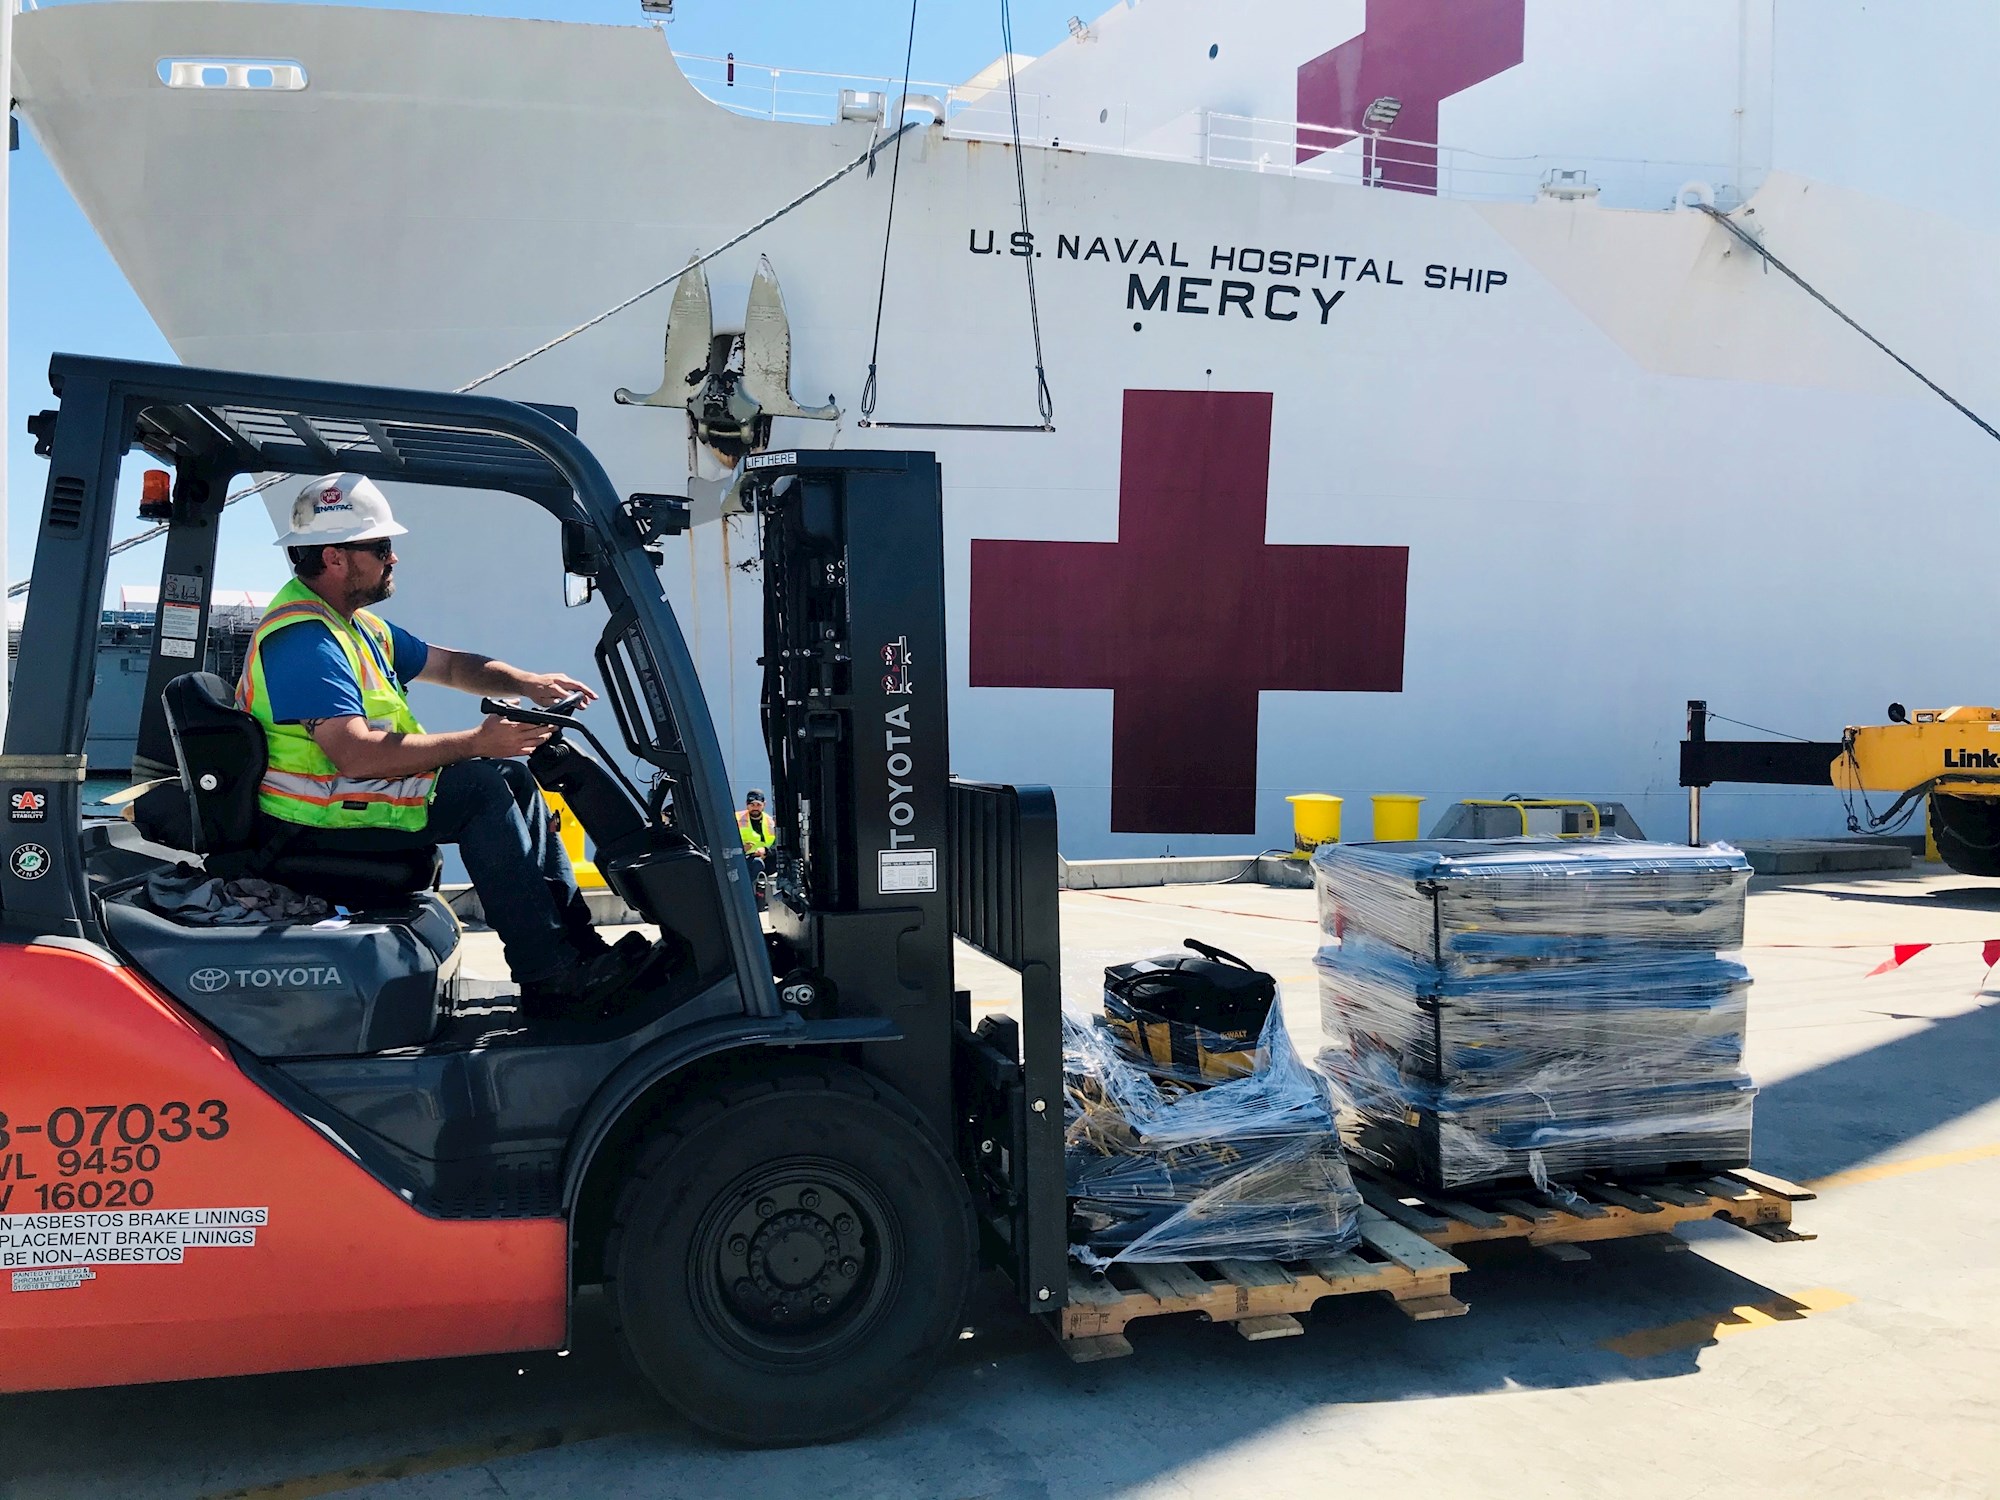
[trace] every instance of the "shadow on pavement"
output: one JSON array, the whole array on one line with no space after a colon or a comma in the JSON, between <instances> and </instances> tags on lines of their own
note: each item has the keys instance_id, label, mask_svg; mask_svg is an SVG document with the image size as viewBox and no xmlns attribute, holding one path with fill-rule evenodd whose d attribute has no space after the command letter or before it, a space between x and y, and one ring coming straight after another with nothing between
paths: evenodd
<instances>
[{"instance_id":1,"label":"shadow on pavement","mask_svg":"<svg viewBox=\"0 0 2000 1500\"><path fill-rule=\"evenodd\" d=\"M1857 1165L2000 1098L2000 1000L1990 998L1981 1008L1932 1021L1920 1030L1763 1087L1757 1101L1755 1122L1756 1156L1760 1167L1800 1181Z\"/></svg>"},{"instance_id":2,"label":"shadow on pavement","mask_svg":"<svg viewBox=\"0 0 2000 1500\"><path fill-rule=\"evenodd\" d=\"M1876 903L1931 909L2000 910L2000 885L1990 882L1976 886L1956 887L1901 894L1885 892L1822 890L1813 893L1834 901Z\"/></svg>"},{"instance_id":3,"label":"shadow on pavement","mask_svg":"<svg viewBox=\"0 0 2000 1500\"><path fill-rule=\"evenodd\" d=\"M1142 1321L1130 1329L1135 1355L1107 1364L1074 1366L993 1277L981 1286L970 1314L975 1336L956 1344L923 1397L886 1426L834 1447L761 1453L721 1448L659 1407L619 1353L604 1309L586 1296L578 1313L574 1354L489 1358L10 1398L0 1409L0 1496L64 1497L402 1495L511 1495L674 1496L694 1500L808 1492L876 1497L1108 1495L1208 1458L1271 1425L1339 1424L1342 1406L1663 1378L1695 1371L1698 1346L1635 1360L1601 1347L1605 1339L1771 1298L1772 1292L1701 1257L1633 1244L1593 1247L1598 1264L1578 1272L1519 1247L1477 1247L1460 1291L1477 1306L1473 1317L1414 1324L1377 1296L1322 1300L1301 1338L1253 1344L1187 1317Z\"/></svg>"}]
</instances>

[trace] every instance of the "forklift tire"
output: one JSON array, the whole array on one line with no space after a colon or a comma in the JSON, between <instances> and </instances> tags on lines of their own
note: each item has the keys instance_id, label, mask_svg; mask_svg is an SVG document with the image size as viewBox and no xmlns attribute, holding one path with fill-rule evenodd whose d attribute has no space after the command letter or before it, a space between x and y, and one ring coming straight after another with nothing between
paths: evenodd
<instances>
[{"instance_id":1,"label":"forklift tire","mask_svg":"<svg viewBox=\"0 0 2000 1500\"><path fill-rule=\"evenodd\" d=\"M2000 799L1933 794L1929 797L1927 811L1931 833L1941 859L1955 872L1975 876L2000 876Z\"/></svg>"},{"instance_id":2,"label":"forklift tire","mask_svg":"<svg viewBox=\"0 0 2000 1500\"><path fill-rule=\"evenodd\" d=\"M765 1447L833 1441L857 1433L891 1415L920 1388L941 1350L955 1339L977 1254L976 1226L965 1182L907 1102L854 1067L817 1059L795 1058L680 1106L651 1137L620 1195L606 1248L609 1301L632 1358L667 1401L698 1426L731 1443Z\"/></svg>"}]
</instances>

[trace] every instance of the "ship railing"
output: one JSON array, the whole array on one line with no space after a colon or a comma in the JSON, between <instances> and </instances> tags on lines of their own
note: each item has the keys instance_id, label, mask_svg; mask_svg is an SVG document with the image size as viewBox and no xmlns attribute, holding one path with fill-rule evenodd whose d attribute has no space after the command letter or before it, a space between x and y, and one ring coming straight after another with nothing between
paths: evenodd
<instances>
[{"instance_id":1,"label":"ship railing","mask_svg":"<svg viewBox=\"0 0 2000 1500\"><path fill-rule=\"evenodd\" d=\"M782 122L831 124L845 117L866 120L870 109L886 120L902 97L915 109L917 100L935 99L943 105L947 123L964 117L971 128L1000 130L1012 139L1005 88L974 84L955 85L911 79L906 91L902 77L775 67L730 58L676 51L674 57L689 82L709 101L740 115ZM1023 142L1039 132L1040 98L1029 91L1018 91Z\"/></svg>"},{"instance_id":2,"label":"ship railing","mask_svg":"<svg viewBox=\"0 0 2000 1500\"><path fill-rule=\"evenodd\" d=\"M1123 105L1073 111L1056 107L1037 92L1017 91L1020 140L1027 145L1245 170L1478 201L1596 200L1609 207L1660 209L1674 207L1689 184L1700 183L1719 207L1732 208L1744 195L1721 164L1574 154L1504 156L1387 134L1209 110L1193 110L1160 125L1134 127ZM1011 144L1016 128L1004 81L950 85L881 76L779 68L723 57L676 52L684 76L710 101L741 115L789 123L830 124L844 117L893 124L898 100L917 110L925 99L939 101L946 136L957 139Z\"/></svg>"},{"instance_id":3,"label":"ship railing","mask_svg":"<svg viewBox=\"0 0 2000 1500\"><path fill-rule=\"evenodd\" d=\"M1569 200L1598 200L1611 207L1673 208L1683 188L1700 182L1725 206L1740 199L1724 165L1710 162L1633 158L1582 154L1503 156L1429 141L1278 119L1197 110L1156 134L1154 143L1178 157L1193 157L1206 165L1346 182L1356 185L1430 193L1449 198L1491 201L1532 201L1543 196Z\"/></svg>"}]
</instances>

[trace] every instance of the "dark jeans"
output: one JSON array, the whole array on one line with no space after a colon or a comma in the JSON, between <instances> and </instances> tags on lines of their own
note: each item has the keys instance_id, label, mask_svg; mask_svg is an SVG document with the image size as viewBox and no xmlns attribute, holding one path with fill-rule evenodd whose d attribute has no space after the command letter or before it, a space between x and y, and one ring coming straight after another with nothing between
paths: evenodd
<instances>
[{"instance_id":1,"label":"dark jeans","mask_svg":"<svg viewBox=\"0 0 2000 1500\"><path fill-rule=\"evenodd\" d=\"M551 831L549 810L527 765L519 760L472 759L441 769L425 835L431 842L456 844L481 902L487 924L499 935L510 971L518 983L546 980L577 963L579 954L566 935L590 927L589 911L561 842Z\"/></svg>"}]
</instances>

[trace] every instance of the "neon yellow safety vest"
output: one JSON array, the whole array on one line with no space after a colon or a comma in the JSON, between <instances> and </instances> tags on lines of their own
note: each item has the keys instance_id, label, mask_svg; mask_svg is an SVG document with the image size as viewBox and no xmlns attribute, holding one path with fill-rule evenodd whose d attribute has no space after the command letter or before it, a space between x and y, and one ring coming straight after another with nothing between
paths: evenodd
<instances>
[{"instance_id":1,"label":"neon yellow safety vest","mask_svg":"<svg viewBox=\"0 0 2000 1500\"><path fill-rule=\"evenodd\" d=\"M775 843L775 833L771 818L768 812L763 815L761 832L751 824L747 810L738 810L736 817L743 846L747 852L758 853L771 848Z\"/></svg>"},{"instance_id":2,"label":"neon yellow safety vest","mask_svg":"<svg viewBox=\"0 0 2000 1500\"><path fill-rule=\"evenodd\" d=\"M344 778L302 724L276 722L272 717L261 652L262 645L277 631L309 620L324 624L339 645L359 688L365 717L372 728L397 733L423 733L394 675L392 638L385 621L358 609L350 623L296 577L276 595L253 636L236 695L237 706L257 717L266 735L268 765L259 790L260 808L275 819L320 828L385 828L417 832L426 826L436 772L395 779Z\"/></svg>"}]
</instances>

